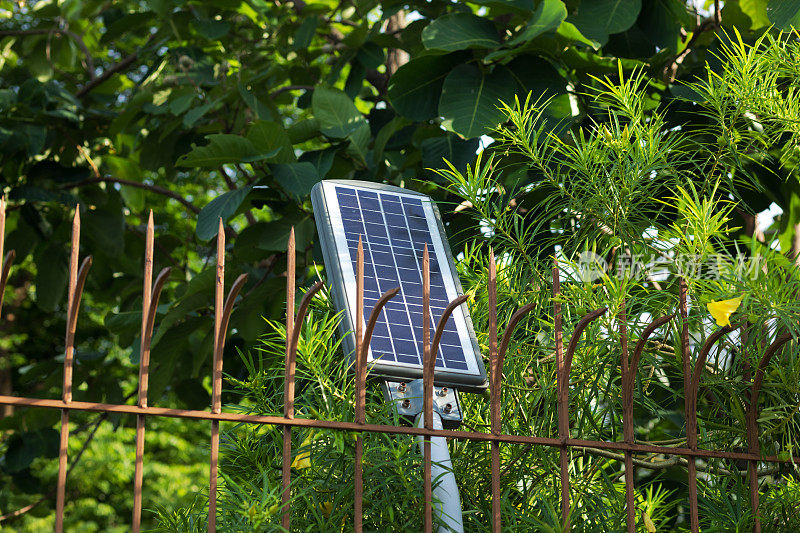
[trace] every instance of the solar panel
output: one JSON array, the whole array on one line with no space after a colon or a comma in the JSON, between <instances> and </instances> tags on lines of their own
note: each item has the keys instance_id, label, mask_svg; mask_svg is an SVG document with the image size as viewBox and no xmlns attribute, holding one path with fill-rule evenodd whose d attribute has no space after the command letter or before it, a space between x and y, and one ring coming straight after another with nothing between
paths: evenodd
<instances>
[{"instance_id":1,"label":"solar panel","mask_svg":"<svg viewBox=\"0 0 800 533\"><path fill-rule=\"evenodd\" d=\"M356 299L355 280L357 244L361 236L364 253L364 322L384 291L400 286L400 291L382 310L373 334L368 355L373 374L396 379L414 379L422 377L422 260L424 247L427 243L430 259L430 322L431 338L439 319L450 301L463 293L435 203L427 196L393 186L346 180L325 180L313 187L312 200L326 268L336 306L344 312L341 326L345 347L352 355L355 344L353 337ZM458 307L446 324L437 355L435 379L437 384L459 386L467 390L485 387L486 375L469 315L463 305Z\"/></svg>"}]
</instances>

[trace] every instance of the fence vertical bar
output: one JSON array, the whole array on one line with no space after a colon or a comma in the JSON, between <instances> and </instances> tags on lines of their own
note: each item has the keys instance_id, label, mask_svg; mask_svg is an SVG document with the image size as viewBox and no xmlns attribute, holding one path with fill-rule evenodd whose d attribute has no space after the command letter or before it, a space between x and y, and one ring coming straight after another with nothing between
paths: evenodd
<instances>
[{"instance_id":1,"label":"fence vertical bar","mask_svg":"<svg viewBox=\"0 0 800 533\"><path fill-rule=\"evenodd\" d=\"M214 341L212 368L212 413L221 413L222 359L221 332L223 311L225 254L225 236L222 218L220 218L217 238L215 288ZM219 421L213 420L211 426L210 472L209 487L209 498L208 529L209 533L214 533L216 529L217 477L219 446Z\"/></svg>"},{"instance_id":2,"label":"fence vertical bar","mask_svg":"<svg viewBox=\"0 0 800 533\"><path fill-rule=\"evenodd\" d=\"M2 269L0 272L0 311L1 313L4 302L4 297L5 289L11 266L15 258L15 251L11 250L3 257L4 245L6 214L6 207L5 198L0 195L0 258L2 258Z\"/></svg>"},{"instance_id":3,"label":"fence vertical bar","mask_svg":"<svg viewBox=\"0 0 800 533\"><path fill-rule=\"evenodd\" d=\"M750 400L747 406L747 431L748 451L753 454L760 455L760 449L758 435L758 401L765 370L773 356L783 345L793 339L789 333L783 333L774 340L765 351L756 369L752 382ZM759 500L757 473L757 461L752 459L748 461L748 472L752 511L754 516L754 533L761 533L761 522L758 514Z\"/></svg>"},{"instance_id":4,"label":"fence vertical bar","mask_svg":"<svg viewBox=\"0 0 800 533\"><path fill-rule=\"evenodd\" d=\"M629 358L626 316L626 303L623 299L618 316L621 350L622 386L623 430L624 441L629 444L634 444L633 409L632 387L630 381L634 379L634 375ZM626 513L627 532L635 533L635 507L633 453L627 449L624 453Z\"/></svg>"},{"instance_id":5,"label":"fence vertical bar","mask_svg":"<svg viewBox=\"0 0 800 533\"><path fill-rule=\"evenodd\" d=\"M687 286L685 279L681 278L679 284L679 302L681 318L681 345L684 381L685 403L685 415L687 422L687 443L692 449L696 449L696 429L694 433L694 447L692 441L692 432L690 428L690 420L696 417L696 413L690 413L690 402L689 398L692 379L692 369L689 348ZM690 512L690 525L692 533L699 533L699 522L696 477L696 463L694 457L687 457L688 485Z\"/></svg>"},{"instance_id":6,"label":"fence vertical bar","mask_svg":"<svg viewBox=\"0 0 800 533\"><path fill-rule=\"evenodd\" d=\"M153 219L153 213L150 209L146 230L145 244L144 271L141 327L140 334L140 350L139 373L138 403L139 407L146 407L149 372L149 354L145 355L145 345L147 313L150 305L152 286L154 226ZM140 531L143 466L143 456L145 432L145 415L137 415L134 485L133 528L134 533Z\"/></svg>"},{"instance_id":7,"label":"fence vertical bar","mask_svg":"<svg viewBox=\"0 0 800 533\"><path fill-rule=\"evenodd\" d=\"M489 253L489 264L487 288L488 294L489 317L488 332L489 351L492 379L490 392L491 410L491 430L494 435L499 435L501 430L500 418L501 402L500 390L501 384L501 370L498 363L497 342L497 304L496 281L496 263L493 250L490 246ZM491 445L492 504L492 528L495 533L499 533L501 529L500 449L500 443L492 440Z\"/></svg>"},{"instance_id":8,"label":"fence vertical bar","mask_svg":"<svg viewBox=\"0 0 800 533\"><path fill-rule=\"evenodd\" d=\"M748 462L748 486L750 494L750 500L751 508L754 518L754 533L760 533L761 529L760 517L758 516L759 498L759 493L757 471L757 463L754 459ZM746 415L748 451L752 453L759 453L757 414L757 406L752 403L753 398L752 394L747 404ZM752 378L751 374L750 365L746 349L751 324L747 322L741 334L742 358L744 367L743 378L745 382L750 382Z\"/></svg>"},{"instance_id":9,"label":"fence vertical bar","mask_svg":"<svg viewBox=\"0 0 800 533\"><path fill-rule=\"evenodd\" d=\"M366 362L362 357L364 269L364 255L362 239L359 235L356 262L356 305L355 328L355 351L354 355L355 371L355 422L362 425L365 421L365 384ZM360 432L356 437L354 467L354 532L361 533L363 525L363 470L362 466L363 454L363 437Z\"/></svg>"},{"instance_id":10,"label":"fence vertical bar","mask_svg":"<svg viewBox=\"0 0 800 533\"><path fill-rule=\"evenodd\" d=\"M4 248L5 225L6 219L6 206L4 197L0 196L0 258L3 258ZM3 259L2 270L2 274L0 274L0 311L1 313L4 300L4 295L8 272L6 265L8 262L8 266L10 269L10 263L9 258L13 261L12 249L9 253L11 257Z\"/></svg>"},{"instance_id":11,"label":"fence vertical bar","mask_svg":"<svg viewBox=\"0 0 800 533\"><path fill-rule=\"evenodd\" d=\"M428 248L426 243L423 252L423 325L422 329L423 337L422 343L423 353L423 405L424 427L429 430L433 430L433 388L435 360L431 359L430 332L430 261ZM423 475L425 504L424 511L424 533L432 533L432 465L430 436L425 436L423 447Z\"/></svg>"},{"instance_id":12,"label":"fence vertical bar","mask_svg":"<svg viewBox=\"0 0 800 533\"><path fill-rule=\"evenodd\" d=\"M150 364L150 349L152 337L152 332L160 294L171 270L169 267L162 269L156 278L155 282L151 285L153 262L154 235L152 209L149 215L146 236L144 275L143 302L147 301L148 305L143 307L141 330L141 341L140 348L138 406L145 409L149 406L147 401ZM134 479L133 532L138 533L141 525L143 461L146 416L138 413L137 420L135 469Z\"/></svg>"},{"instance_id":13,"label":"fence vertical bar","mask_svg":"<svg viewBox=\"0 0 800 533\"><path fill-rule=\"evenodd\" d=\"M65 336L65 352L62 397L66 407L72 400L72 380L74 349L74 330L70 332L70 318L69 313L72 308L75 295L75 286L77 282L78 259L80 236L80 221L79 206L76 206L72 227L72 243L69 264L68 293L68 307L67 330ZM61 412L61 418L57 488L55 531L59 533L63 530L63 521L65 498L65 491L67 467L67 458L69 431L69 411L65 407Z\"/></svg>"},{"instance_id":14,"label":"fence vertical bar","mask_svg":"<svg viewBox=\"0 0 800 533\"><path fill-rule=\"evenodd\" d=\"M296 269L295 264L296 256L294 227L292 226L287 244L286 291L286 345L284 391L284 416L288 419L294 418L295 362L291 348L291 335L294 328L295 298L295 277ZM281 521L283 529L289 532L291 524L290 496L291 456L291 426L283 426L282 471L282 517Z\"/></svg>"},{"instance_id":15,"label":"fence vertical bar","mask_svg":"<svg viewBox=\"0 0 800 533\"><path fill-rule=\"evenodd\" d=\"M686 404L685 409L687 430L687 444L692 451L697 452L698 446L697 403L700 379L706 364L707 357L714 344L724 335L733 330L733 326L728 325L712 333L703 345L694 364L689 387L686 393ZM696 458L693 454L687 458L690 503L691 523L694 532L699 531L699 515L697 489L696 466Z\"/></svg>"},{"instance_id":16,"label":"fence vertical bar","mask_svg":"<svg viewBox=\"0 0 800 533\"><path fill-rule=\"evenodd\" d=\"M557 366L557 393L559 438L561 439L560 454L560 470L561 492L562 516L563 528L565 532L570 532L569 516L570 512L570 495L567 446L566 441L569 436L568 407L568 375L566 375L566 365L563 350L563 335L560 296L560 279L558 263L556 259L553 271L553 295L555 342L555 351Z\"/></svg>"},{"instance_id":17,"label":"fence vertical bar","mask_svg":"<svg viewBox=\"0 0 800 533\"><path fill-rule=\"evenodd\" d=\"M5 197L0 196L0 258L2 258L2 270L0 273L0 312L2 311L5 289L10 269L15 257L15 251L12 249L3 257L4 247L4 242L6 211ZM0 409L0 418L11 415L13 410L12 406L2 406Z\"/></svg>"}]
</instances>

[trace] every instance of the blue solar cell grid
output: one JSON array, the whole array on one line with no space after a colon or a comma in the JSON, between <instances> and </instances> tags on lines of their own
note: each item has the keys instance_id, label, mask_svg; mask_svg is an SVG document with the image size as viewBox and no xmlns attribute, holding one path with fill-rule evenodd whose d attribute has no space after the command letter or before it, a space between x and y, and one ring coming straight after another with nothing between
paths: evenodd
<instances>
[{"instance_id":1,"label":"blue solar cell grid","mask_svg":"<svg viewBox=\"0 0 800 533\"><path fill-rule=\"evenodd\" d=\"M349 253L355 273L358 240L361 235L364 251L364 304L365 314L370 312L383 292L394 287L401 287L400 293L389 302L381 313L374 331L371 343L373 358L422 366L422 262L424 246L429 245L431 293L430 297L431 335L448 302L442 272L434 251L430 230L421 200L390 193L375 192L336 186L336 192ZM436 363L436 367L464 371L468 368L454 320L451 316L442 335Z\"/></svg>"}]
</instances>

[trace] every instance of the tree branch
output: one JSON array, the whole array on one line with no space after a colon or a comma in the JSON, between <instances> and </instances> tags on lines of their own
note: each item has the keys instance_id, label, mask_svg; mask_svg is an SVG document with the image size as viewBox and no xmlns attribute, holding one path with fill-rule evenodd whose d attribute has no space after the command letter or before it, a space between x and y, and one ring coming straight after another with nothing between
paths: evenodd
<instances>
[{"instance_id":1,"label":"tree branch","mask_svg":"<svg viewBox=\"0 0 800 533\"><path fill-rule=\"evenodd\" d=\"M688 42L683 50L664 66L663 73L664 82L671 83L674 81L679 66L692 50L694 46L702 35L708 31L715 31L721 27L721 13L719 4L719 0L715 0L715 10L713 18L709 18L699 21Z\"/></svg>"},{"instance_id":2,"label":"tree branch","mask_svg":"<svg viewBox=\"0 0 800 533\"><path fill-rule=\"evenodd\" d=\"M313 90L315 87L308 85L288 85L279 88L274 91L269 95L272 100L284 92L298 90Z\"/></svg>"},{"instance_id":3,"label":"tree branch","mask_svg":"<svg viewBox=\"0 0 800 533\"><path fill-rule=\"evenodd\" d=\"M656 462L632 458L633 464L638 467L653 470L663 470L677 465L684 466L688 466L688 460L681 456L674 456L670 459ZM587 448L574 448L578 451L619 461L621 462L625 460L625 455L616 453L607 450L585 447ZM747 470L738 471L733 471L723 468L712 468L706 465L695 465L698 471L703 472L718 473L722 475L738 475L743 477L749 475ZM779 471L779 467L772 467L757 471L757 476L761 477L775 474Z\"/></svg>"},{"instance_id":4,"label":"tree branch","mask_svg":"<svg viewBox=\"0 0 800 533\"><path fill-rule=\"evenodd\" d=\"M200 209L177 193L160 186L147 184L130 180L107 176L103 177L97 177L63 185L60 189L66 189L75 188L98 183L117 183L128 186L139 188L177 200L193 213L198 214Z\"/></svg>"},{"instance_id":5,"label":"tree branch","mask_svg":"<svg viewBox=\"0 0 800 533\"><path fill-rule=\"evenodd\" d=\"M118 72L125 69L139 58L139 52L137 51L129 55L121 60L113 66L105 70L101 76L93 79L89 82L81 89L76 93L76 97L82 98L94 89L109 79Z\"/></svg>"}]
</instances>

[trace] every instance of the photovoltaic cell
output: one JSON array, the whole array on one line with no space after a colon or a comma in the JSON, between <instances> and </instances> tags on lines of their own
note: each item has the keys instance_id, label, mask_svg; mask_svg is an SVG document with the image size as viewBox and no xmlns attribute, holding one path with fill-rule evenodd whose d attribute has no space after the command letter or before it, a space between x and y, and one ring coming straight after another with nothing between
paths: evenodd
<instances>
[{"instance_id":1,"label":"photovoltaic cell","mask_svg":"<svg viewBox=\"0 0 800 533\"><path fill-rule=\"evenodd\" d=\"M430 296L431 324L431 337L448 301L441 270L433 250L433 243L421 200L388 193L368 191L339 186L335 188L350 256L355 268L358 239L361 235L364 250L365 288L365 309L370 310L384 291L400 286L400 293L382 311L371 344L373 358L422 365L422 264L424 245L429 247L431 289ZM454 321L451 317L447 324L437 356L436 367L467 370L467 366Z\"/></svg>"},{"instance_id":2,"label":"photovoltaic cell","mask_svg":"<svg viewBox=\"0 0 800 533\"><path fill-rule=\"evenodd\" d=\"M422 268L424 247L428 246L430 263L430 333L432 339L436 326L448 303L458 295L449 257L444 250L445 243L437 225L431 200L423 196L373 188L322 182L323 191L339 265L341 269L350 316L354 316L354 278L358 241L361 236L364 253L364 318L365 322L382 293L399 286L401 291L381 310L370 344L370 360L384 366L422 369L422 346L423 313L422 300ZM437 372L486 378L476 350L466 311L458 308L447 322L440 343L436 361Z\"/></svg>"}]
</instances>

